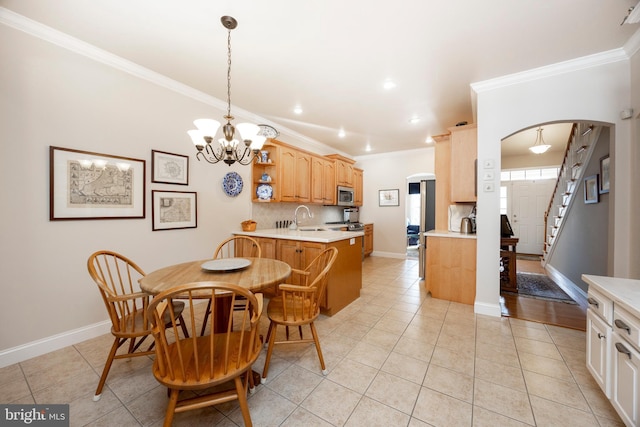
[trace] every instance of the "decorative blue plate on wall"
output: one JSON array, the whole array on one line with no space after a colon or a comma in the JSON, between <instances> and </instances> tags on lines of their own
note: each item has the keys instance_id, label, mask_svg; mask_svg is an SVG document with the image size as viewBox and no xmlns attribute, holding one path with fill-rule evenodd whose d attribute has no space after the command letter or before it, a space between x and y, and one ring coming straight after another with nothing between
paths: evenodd
<instances>
[{"instance_id":1,"label":"decorative blue plate on wall","mask_svg":"<svg viewBox=\"0 0 640 427\"><path fill-rule=\"evenodd\" d=\"M229 172L224 176L222 185L224 191L227 195L231 197L235 197L239 195L243 188L243 181L241 177L238 173L234 172Z\"/></svg>"}]
</instances>

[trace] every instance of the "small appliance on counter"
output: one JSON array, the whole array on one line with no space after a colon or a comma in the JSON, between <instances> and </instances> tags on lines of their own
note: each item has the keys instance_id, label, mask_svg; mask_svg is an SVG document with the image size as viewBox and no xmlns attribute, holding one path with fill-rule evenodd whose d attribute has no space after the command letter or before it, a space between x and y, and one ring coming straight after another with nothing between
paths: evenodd
<instances>
[{"instance_id":1,"label":"small appliance on counter","mask_svg":"<svg viewBox=\"0 0 640 427\"><path fill-rule=\"evenodd\" d=\"M468 217L463 217L461 220L460 229L460 233L465 234L473 234L474 232L472 219Z\"/></svg>"},{"instance_id":2,"label":"small appliance on counter","mask_svg":"<svg viewBox=\"0 0 640 427\"><path fill-rule=\"evenodd\" d=\"M449 215L449 231L454 232L462 232L461 228L463 219L471 217L474 210L474 205L468 204L454 204L449 206L448 217Z\"/></svg>"},{"instance_id":3,"label":"small appliance on counter","mask_svg":"<svg viewBox=\"0 0 640 427\"><path fill-rule=\"evenodd\" d=\"M344 221L347 223L355 223L359 222L359 209L356 207L352 208L345 208L343 212L344 212Z\"/></svg>"}]
</instances>

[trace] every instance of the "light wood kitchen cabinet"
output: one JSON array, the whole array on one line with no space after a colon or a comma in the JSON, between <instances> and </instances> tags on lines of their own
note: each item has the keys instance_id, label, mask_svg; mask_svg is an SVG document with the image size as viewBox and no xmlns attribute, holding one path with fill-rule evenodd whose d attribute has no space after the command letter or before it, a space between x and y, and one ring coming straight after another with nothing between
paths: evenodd
<instances>
[{"instance_id":1,"label":"light wood kitchen cabinet","mask_svg":"<svg viewBox=\"0 0 640 427\"><path fill-rule=\"evenodd\" d=\"M303 269L323 250L329 247L336 247L338 251L338 256L330 272L325 295L321 303L321 308L323 313L330 316L336 313L354 301L359 298L362 285L362 253L363 237L359 236L330 243L322 243L296 240L269 238L260 238L260 242L263 252L263 257L271 257L269 252L264 249L269 246L265 242L270 240L276 249L274 258L287 263L293 268ZM286 283L291 283L293 277Z\"/></svg>"},{"instance_id":2,"label":"light wood kitchen cabinet","mask_svg":"<svg viewBox=\"0 0 640 427\"><path fill-rule=\"evenodd\" d=\"M470 238L427 236L426 253L426 290L431 292L433 297L450 301L473 305L475 301L476 285L476 239Z\"/></svg>"},{"instance_id":3,"label":"light wood kitchen cabinet","mask_svg":"<svg viewBox=\"0 0 640 427\"><path fill-rule=\"evenodd\" d=\"M365 224L364 227L364 254L365 256L369 256L373 251L373 232L374 228L373 224Z\"/></svg>"},{"instance_id":4,"label":"light wood kitchen cabinet","mask_svg":"<svg viewBox=\"0 0 640 427\"><path fill-rule=\"evenodd\" d=\"M327 247L326 244L321 243L293 240L284 240L280 239L276 242L277 246L276 259L288 263L292 268L302 270L318 255ZM292 276L293 279L299 279L299 276ZM295 282L291 284L300 284Z\"/></svg>"},{"instance_id":5,"label":"light wood kitchen cabinet","mask_svg":"<svg viewBox=\"0 0 640 427\"><path fill-rule=\"evenodd\" d=\"M263 258L276 259L277 249L275 240L270 238L254 237L254 238L259 244L261 248L261 254Z\"/></svg>"},{"instance_id":6,"label":"light wood kitchen cabinet","mask_svg":"<svg viewBox=\"0 0 640 427\"><path fill-rule=\"evenodd\" d=\"M276 140L271 140L263 148L269 152L270 162L265 163L257 161L252 164L253 202L291 202L320 204L329 206L337 203L337 185L346 186L354 188L355 204L362 207L363 201L362 183L363 179L363 170L354 168L355 161L337 154L327 156L323 156L295 148ZM270 199L261 198L257 197L257 188L262 185L270 186L273 194ZM269 177L267 181L262 178L265 174Z\"/></svg>"},{"instance_id":7,"label":"light wood kitchen cabinet","mask_svg":"<svg viewBox=\"0 0 640 427\"><path fill-rule=\"evenodd\" d=\"M476 190L477 182L477 125L471 124L472 125L458 126L449 129L451 133L451 152L450 175L451 197L451 202L475 202L477 198Z\"/></svg>"},{"instance_id":8,"label":"light wood kitchen cabinet","mask_svg":"<svg viewBox=\"0 0 640 427\"><path fill-rule=\"evenodd\" d=\"M451 156L451 147L450 134L433 136L435 143L435 173L436 177L435 208L435 230L449 230L448 217L448 209L451 204L450 170Z\"/></svg>"},{"instance_id":9,"label":"light wood kitchen cabinet","mask_svg":"<svg viewBox=\"0 0 640 427\"><path fill-rule=\"evenodd\" d=\"M312 156L311 161L311 203L322 204L324 203L324 182L323 180L325 159L316 156Z\"/></svg>"},{"instance_id":10,"label":"light wood kitchen cabinet","mask_svg":"<svg viewBox=\"0 0 640 427\"><path fill-rule=\"evenodd\" d=\"M353 164L356 162L353 160L337 154L333 154L325 157L335 160L336 180L336 185L341 186L354 187L354 168Z\"/></svg>"},{"instance_id":11,"label":"light wood kitchen cabinet","mask_svg":"<svg viewBox=\"0 0 640 427\"><path fill-rule=\"evenodd\" d=\"M311 198L310 184L311 178L311 155L288 147L282 146L280 149L279 161L280 165L279 179L280 185L280 201L285 202L310 202Z\"/></svg>"},{"instance_id":12,"label":"light wood kitchen cabinet","mask_svg":"<svg viewBox=\"0 0 640 427\"><path fill-rule=\"evenodd\" d=\"M363 206L363 170L358 168L354 168L354 202L355 206Z\"/></svg>"},{"instance_id":13,"label":"light wood kitchen cabinet","mask_svg":"<svg viewBox=\"0 0 640 427\"><path fill-rule=\"evenodd\" d=\"M336 176L335 167L335 161L330 159L324 159L323 186L323 204L328 205L332 205L336 204L337 192Z\"/></svg>"},{"instance_id":14,"label":"light wood kitchen cabinet","mask_svg":"<svg viewBox=\"0 0 640 427\"><path fill-rule=\"evenodd\" d=\"M252 162L252 198L254 202L275 202L279 201L278 163L279 157L279 151L277 146L273 144L265 144L263 147L263 151L268 151L270 162L265 163L260 161ZM258 198L257 193L257 188L262 185L271 186L273 195L272 198L267 200ZM262 178L268 178L266 180Z\"/></svg>"}]
</instances>

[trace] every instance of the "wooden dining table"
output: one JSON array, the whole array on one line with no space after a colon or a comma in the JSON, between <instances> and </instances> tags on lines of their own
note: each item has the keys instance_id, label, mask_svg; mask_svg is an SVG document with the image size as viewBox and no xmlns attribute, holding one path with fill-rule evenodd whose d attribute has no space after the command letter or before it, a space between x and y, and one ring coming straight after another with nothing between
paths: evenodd
<instances>
[{"instance_id":1,"label":"wooden dining table","mask_svg":"<svg viewBox=\"0 0 640 427\"><path fill-rule=\"evenodd\" d=\"M281 283L291 275L291 267L286 263L275 259L243 257L243 259L249 260L250 264L246 267L238 269L214 271L204 269L202 265L213 260L207 259L187 262L169 266L154 271L139 279L141 291L154 295L177 286L194 282L216 281L234 284L254 292L258 292ZM229 317L231 306L223 310L218 310L216 324L225 325L224 319ZM213 332L222 332L223 330Z\"/></svg>"},{"instance_id":2,"label":"wooden dining table","mask_svg":"<svg viewBox=\"0 0 640 427\"><path fill-rule=\"evenodd\" d=\"M281 283L291 275L291 267L286 263L278 260L266 258L257 258L243 257L251 262L246 268L230 270L212 271L204 269L202 265L212 259L206 259L187 262L169 266L153 271L139 280L140 287L144 292L154 295L176 286L192 282L217 281L238 285L253 292L257 292Z\"/></svg>"}]
</instances>

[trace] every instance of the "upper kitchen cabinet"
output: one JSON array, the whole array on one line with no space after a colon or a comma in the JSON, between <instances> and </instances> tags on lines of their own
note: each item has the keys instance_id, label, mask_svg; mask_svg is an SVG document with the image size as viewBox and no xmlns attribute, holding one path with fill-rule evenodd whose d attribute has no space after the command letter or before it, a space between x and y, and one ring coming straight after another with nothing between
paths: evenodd
<instances>
[{"instance_id":1,"label":"upper kitchen cabinet","mask_svg":"<svg viewBox=\"0 0 640 427\"><path fill-rule=\"evenodd\" d=\"M354 187L354 166L355 161L346 157L337 154L325 156L329 158L335 160L336 180L336 185L341 186Z\"/></svg>"},{"instance_id":2,"label":"upper kitchen cabinet","mask_svg":"<svg viewBox=\"0 0 640 427\"><path fill-rule=\"evenodd\" d=\"M311 197L310 183L311 177L311 155L297 150L287 146L281 146L279 158L280 168L279 178L280 186L280 201L285 202L311 202Z\"/></svg>"},{"instance_id":3,"label":"upper kitchen cabinet","mask_svg":"<svg viewBox=\"0 0 640 427\"><path fill-rule=\"evenodd\" d=\"M254 202L275 202L279 201L279 188L278 173L279 147L273 143L268 143L263 146L263 151L267 152L265 158L266 162L263 162L261 157L256 161L252 163L252 196Z\"/></svg>"},{"instance_id":4,"label":"upper kitchen cabinet","mask_svg":"<svg viewBox=\"0 0 640 427\"><path fill-rule=\"evenodd\" d=\"M363 170L358 168L354 168L354 202L355 206L363 206Z\"/></svg>"},{"instance_id":5,"label":"upper kitchen cabinet","mask_svg":"<svg viewBox=\"0 0 640 427\"><path fill-rule=\"evenodd\" d=\"M336 196L335 170L334 161L320 156L311 156L311 203L330 205L334 205Z\"/></svg>"},{"instance_id":6,"label":"upper kitchen cabinet","mask_svg":"<svg viewBox=\"0 0 640 427\"><path fill-rule=\"evenodd\" d=\"M477 125L471 124L472 125L458 126L449 128L451 133L450 140L451 147L450 178L451 202L459 203L470 202L476 202L477 198L476 190L477 182L476 178L477 170Z\"/></svg>"},{"instance_id":7,"label":"upper kitchen cabinet","mask_svg":"<svg viewBox=\"0 0 640 427\"><path fill-rule=\"evenodd\" d=\"M323 184L323 205L335 205L337 201L337 186L336 182L335 161L331 159L326 159L325 157L324 161Z\"/></svg>"}]
</instances>

